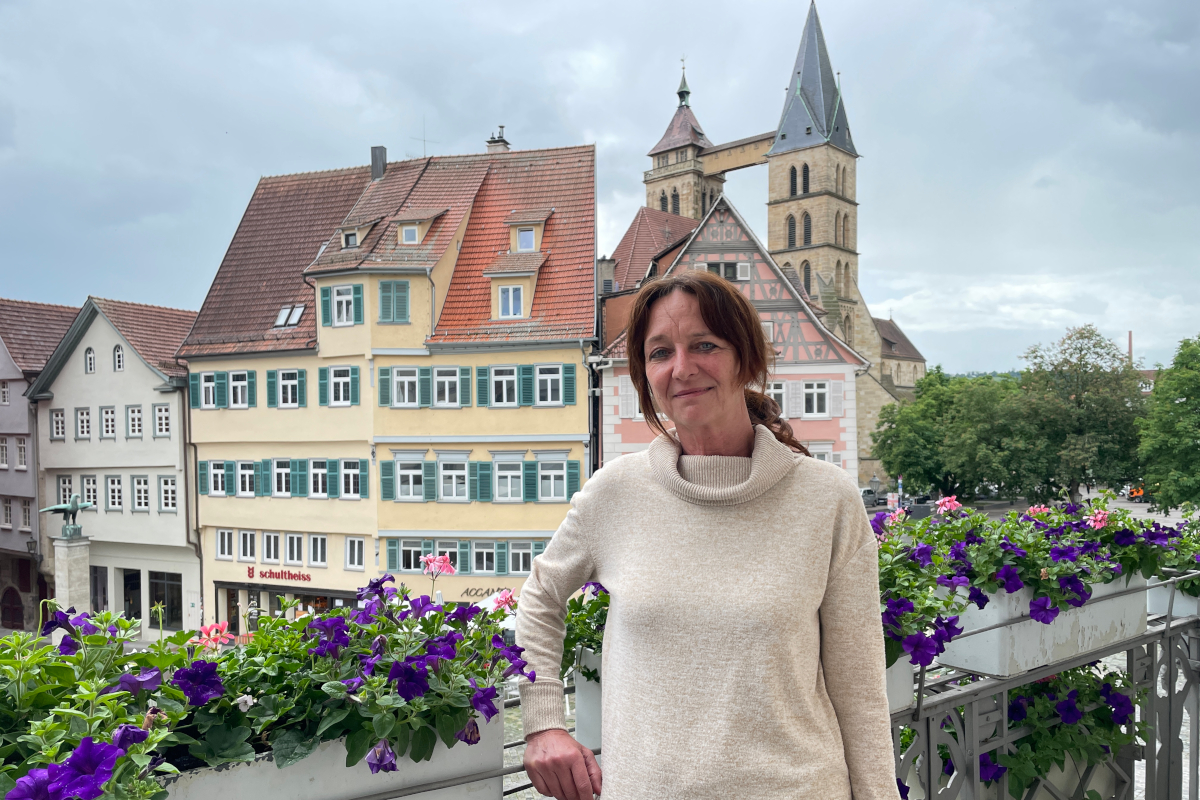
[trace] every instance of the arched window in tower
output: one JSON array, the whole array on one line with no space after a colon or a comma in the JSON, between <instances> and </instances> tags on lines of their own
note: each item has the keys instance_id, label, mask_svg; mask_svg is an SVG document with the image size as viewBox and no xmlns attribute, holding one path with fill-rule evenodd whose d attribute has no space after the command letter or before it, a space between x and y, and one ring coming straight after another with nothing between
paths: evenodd
<instances>
[{"instance_id":1,"label":"arched window in tower","mask_svg":"<svg viewBox=\"0 0 1200 800\"><path fill-rule=\"evenodd\" d=\"M853 346L853 338L852 319L850 315L846 315L843 324L843 328L845 335L845 340L847 345Z\"/></svg>"},{"instance_id":2,"label":"arched window in tower","mask_svg":"<svg viewBox=\"0 0 1200 800\"><path fill-rule=\"evenodd\" d=\"M805 213L803 217L803 242L806 246L812 244L812 222L809 214Z\"/></svg>"},{"instance_id":3,"label":"arched window in tower","mask_svg":"<svg viewBox=\"0 0 1200 800\"><path fill-rule=\"evenodd\" d=\"M794 165L789 168L789 174L790 196L796 196L797 192L797 171Z\"/></svg>"},{"instance_id":4,"label":"arched window in tower","mask_svg":"<svg viewBox=\"0 0 1200 800\"><path fill-rule=\"evenodd\" d=\"M809 177L809 167L806 163L802 165L802 183L801 190L802 194L808 194L810 189L809 188L810 184Z\"/></svg>"},{"instance_id":5,"label":"arched window in tower","mask_svg":"<svg viewBox=\"0 0 1200 800\"><path fill-rule=\"evenodd\" d=\"M677 190L673 189L671 197L671 213L677 215L680 213L680 207L679 196Z\"/></svg>"},{"instance_id":6,"label":"arched window in tower","mask_svg":"<svg viewBox=\"0 0 1200 800\"><path fill-rule=\"evenodd\" d=\"M848 215L842 217L842 245L849 248L848 227Z\"/></svg>"},{"instance_id":7,"label":"arched window in tower","mask_svg":"<svg viewBox=\"0 0 1200 800\"><path fill-rule=\"evenodd\" d=\"M848 196L847 181L847 167L842 167L840 172L841 176L841 188L842 186L841 194L844 196Z\"/></svg>"},{"instance_id":8,"label":"arched window in tower","mask_svg":"<svg viewBox=\"0 0 1200 800\"><path fill-rule=\"evenodd\" d=\"M706 213L707 209L707 191L702 191L702 203L701 212L702 214Z\"/></svg>"},{"instance_id":9,"label":"arched window in tower","mask_svg":"<svg viewBox=\"0 0 1200 800\"><path fill-rule=\"evenodd\" d=\"M811 284L811 267L810 263L806 261L802 265L803 284L806 292L811 296L812 291Z\"/></svg>"},{"instance_id":10,"label":"arched window in tower","mask_svg":"<svg viewBox=\"0 0 1200 800\"><path fill-rule=\"evenodd\" d=\"M793 248L796 246L796 221L794 216L789 215L786 220L787 230L787 248Z\"/></svg>"},{"instance_id":11,"label":"arched window in tower","mask_svg":"<svg viewBox=\"0 0 1200 800\"><path fill-rule=\"evenodd\" d=\"M668 201L664 190L660 194L660 208L662 212L668 212Z\"/></svg>"},{"instance_id":12,"label":"arched window in tower","mask_svg":"<svg viewBox=\"0 0 1200 800\"><path fill-rule=\"evenodd\" d=\"M838 261L835 268L835 281L834 286L838 296L844 296L843 287L843 272L842 263Z\"/></svg>"},{"instance_id":13,"label":"arched window in tower","mask_svg":"<svg viewBox=\"0 0 1200 800\"><path fill-rule=\"evenodd\" d=\"M841 218L840 211L835 213L834 240L834 244L839 244L839 234Z\"/></svg>"}]
</instances>

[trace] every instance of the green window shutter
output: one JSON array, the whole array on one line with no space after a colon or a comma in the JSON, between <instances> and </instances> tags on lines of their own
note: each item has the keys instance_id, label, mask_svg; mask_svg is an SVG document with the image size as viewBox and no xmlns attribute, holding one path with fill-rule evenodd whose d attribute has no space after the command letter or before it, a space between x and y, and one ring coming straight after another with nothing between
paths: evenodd
<instances>
[{"instance_id":1,"label":"green window shutter","mask_svg":"<svg viewBox=\"0 0 1200 800\"><path fill-rule=\"evenodd\" d=\"M309 492L309 461L306 459L299 459L296 474L298 477L298 487L297 484L297 477L293 477L293 488L295 491L295 496L303 497L307 497Z\"/></svg>"},{"instance_id":2,"label":"green window shutter","mask_svg":"<svg viewBox=\"0 0 1200 800\"><path fill-rule=\"evenodd\" d=\"M235 496L237 493L237 467L236 462L232 461L224 461L225 481L225 490L226 496Z\"/></svg>"},{"instance_id":3,"label":"green window shutter","mask_svg":"<svg viewBox=\"0 0 1200 800\"><path fill-rule=\"evenodd\" d=\"M360 499L369 499L369 489L370 483L369 470L370 462L366 459L360 459L359 464L360 490Z\"/></svg>"},{"instance_id":4,"label":"green window shutter","mask_svg":"<svg viewBox=\"0 0 1200 800\"><path fill-rule=\"evenodd\" d=\"M189 404L191 409L198 409L200 406L200 374L193 373L189 375Z\"/></svg>"},{"instance_id":5,"label":"green window shutter","mask_svg":"<svg viewBox=\"0 0 1200 800\"><path fill-rule=\"evenodd\" d=\"M354 324L363 324L364 320L363 301L363 284L354 284L352 287L353 309L353 314Z\"/></svg>"},{"instance_id":6,"label":"green window shutter","mask_svg":"<svg viewBox=\"0 0 1200 800\"><path fill-rule=\"evenodd\" d=\"M423 464L423 495L425 501L436 501L437 497L436 471L437 463L432 461L425 461Z\"/></svg>"},{"instance_id":7,"label":"green window shutter","mask_svg":"<svg viewBox=\"0 0 1200 800\"><path fill-rule=\"evenodd\" d=\"M399 546L399 539L387 539L387 569L390 571L397 571L400 569Z\"/></svg>"},{"instance_id":8,"label":"green window shutter","mask_svg":"<svg viewBox=\"0 0 1200 800\"><path fill-rule=\"evenodd\" d=\"M273 484L273 459L262 459L262 495L267 497L272 496L274 487Z\"/></svg>"},{"instance_id":9,"label":"green window shutter","mask_svg":"<svg viewBox=\"0 0 1200 800\"><path fill-rule=\"evenodd\" d=\"M409 323L409 280L394 281L394 309L393 318L396 323Z\"/></svg>"},{"instance_id":10,"label":"green window shutter","mask_svg":"<svg viewBox=\"0 0 1200 800\"><path fill-rule=\"evenodd\" d=\"M298 399L298 407L306 407L306 369L297 369Z\"/></svg>"},{"instance_id":11,"label":"green window shutter","mask_svg":"<svg viewBox=\"0 0 1200 800\"><path fill-rule=\"evenodd\" d=\"M336 459L327 459L327 498L338 498L340 495L340 461Z\"/></svg>"},{"instance_id":12,"label":"green window shutter","mask_svg":"<svg viewBox=\"0 0 1200 800\"><path fill-rule=\"evenodd\" d=\"M290 459L289 465L290 487L290 496L295 497L300 497L299 474L299 459Z\"/></svg>"},{"instance_id":13,"label":"green window shutter","mask_svg":"<svg viewBox=\"0 0 1200 800\"><path fill-rule=\"evenodd\" d=\"M379 389L378 393L379 397L379 406L388 407L391 405L391 368L385 367L379 367Z\"/></svg>"},{"instance_id":14,"label":"green window shutter","mask_svg":"<svg viewBox=\"0 0 1200 800\"><path fill-rule=\"evenodd\" d=\"M571 460L567 462L567 497L569 501L575 493L579 491L580 483L580 462L577 460Z\"/></svg>"},{"instance_id":15,"label":"green window shutter","mask_svg":"<svg viewBox=\"0 0 1200 800\"><path fill-rule=\"evenodd\" d=\"M418 367L418 383L419 407L430 407L432 403L432 367Z\"/></svg>"},{"instance_id":16,"label":"green window shutter","mask_svg":"<svg viewBox=\"0 0 1200 800\"><path fill-rule=\"evenodd\" d=\"M318 401L320 406L328 406L329 400L329 367L320 367L318 370Z\"/></svg>"},{"instance_id":17,"label":"green window shutter","mask_svg":"<svg viewBox=\"0 0 1200 800\"><path fill-rule=\"evenodd\" d=\"M358 365L350 368L351 373L350 380L351 405L360 405L360 384L359 377L360 373Z\"/></svg>"},{"instance_id":18,"label":"green window shutter","mask_svg":"<svg viewBox=\"0 0 1200 800\"><path fill-rule=\"evenodd\" d=\"M228 372L222 371L214 373L215 381L215 404L217 408L228 408Z\"/></svg>"},{"instance_id":19,"label":"green window shutter","mask_svg":"<svg viewBox=\"0 0 1200 800\"><path fill-rule=\"evenodd\" d=\"M379 322L393 322L393 281L379 281Z\"/></svg>"},{"instance_id":20,"label":"green window shutter","mask_svg":"<svg viewBox=\"0 0 1200 800\"><path fill-rule=\"evenodd\" d=\"M489 373L490 368L486 366L480 366L476 368L477 386L477 395L476 399L477 405L485 407L489 405L490 400Z\"/></svg>"},{"instance_id":21,"label":"green window shutter","mask_svg":"<svg viewBox=\"0 0 1200 800\"><path fill-rule=\"evenodd\" d=\"M572 405L576 404L576 365L573 363L564 363L562 366L562 377L563 381L562 392L563 401L565 405Z\"/></svg>"},{"instance_id":22,"label":"green window shutter","mask_svg":"<svg viewBox=\"0 0 1200 800\"><path fill-rule=\"evenodd\" d=\"M544 552L545 546L545 541L536 541L532 543L532 554L535 559L539 555Z\"/></svg>"},{"instance_id":23,"label":"green window shutter","mask_svg":"<svg viewBox=\"0 0 1200 800\"><path fill-rule=\"evenodd\" d=\"M248 407L252 408L256 407L256 371L250 369L247 373L247 403Z\"/></svg>"},{"instance_id":24,"label":"green window shutter","mask_svg":"<svg viewBox=\"0 0 1200 800\"><path fill-rule=\"evenodd\" d=\"M468 499L471 501L478 501L478 462L468 462Z\"/></svg>"},{"instance_id":25,"label":"green window shutter","mask_svg":"<svg viewBox=\"0 0 1200 800\"><path fill-rule=\"evenodd\" d=\"M534 402L534 365L520 365L518 369L519 381L519 405L524 406L532 406Z\"/></svg>"},{"instance_id":26,"label":"green window shutter","mask_svg":"<svg viewBox=\"0 0 1200 800\"><path fill-rule=\"evenodd\" d=\"M277 370L267 370L266 375L267 379L266 383L267 387L267 403L268 407L273 408L277 407L278 396L277 391Z\"/></svg>"},{"instance_id":27,"label":"green window shutter","mask_svg":"<svg viewBox=\"0 0 1200 800\"><path fill-rule=\"evenodd\" d=\"M523 465L524 502L536 502L538 498L537 490L538 477L537 462L533 461L525 461Z\"/></svg>"},{"instance_id":28,"label":"green window shutter","mask_svg":"<svg viewBox=\"0 0 1200 800\"><path fill-rule=\"evenodd\" d=\"M471 404L471 367L460 367L460 380L459 395L460 407L469 407Z\"/></svg>"},{"instance_id":29,"label":"green window shutter","mask_svg":"<svg viewBox=\"0 0 1200 800\"><path fill-rule=\"evenodd\" d=\"M432 540L422 540L422 555L432 555L434 550L434 544Z\"/></svg>"},{"instance_id":30,"label":"green window shutter","mask_svg":"<svg viewBox=\"0 0 1200 800\"><path fill-rule=\"evenodd\" d=\"M493 502L493 467L492 462L479 462L478 471L478 500L481 502Z\"/></svg>"},{"instance_id":31,"label":"green window shutter","mask_svg":"<svg viewBox=\"0 0 1200 800\"><path fill-rule=\"evenodd\" d=\"M320 290L320 302L321 308L322 326L332 326L332 316L331 287L322 287Z\"/></svg>"},{"instance_id":32,"label":"green window shutter","mask_svg":"<svg viewBox=\"0 0 1200 800\"><path fill-rule=\"evenodd\" d=\"M463 574L470 574L471 570L471 548L469 540L459 540L458 545L458 561L457 572Z\"/></svg>"},{"instance_id":33,"label":"green window shutter","mask_svg":"<svg viewBox=\"0 0 1200 800\"><path fill-rule=\"evenodd\" d=\"M259 497L263 496L263 484L262 463L258 461L254 461L254 492L255 496Z\"/></svg>"},{"instance_id":34,"label":"green window shutter","mask_svg":"<svg viewBox=\"0 0 1200 800\"><path fill-rule=\"evenodd\" d=\"M497 575L504 575L508 574L508 542L497 542L495 546L495 570Z\"/></svg>"},{"instance_id":35,"label":"green window shutter","mask_svg":"<svg viewBox=\"0 0 1200 800\"><path fill-rule=\"evenodd\" d=\"M209 486L208 461L200 461L198 464L198 469L197 482L199 494L206 495L209 493Z\"/></svg>"},{"instance_id":36,"label":"green window shutter","mask_svg":"<svg viewBox=\"0 0 1200 800\"><path fill-rule=\"evenodd\" d=\"M395 461L384 460L380 462L379 467L381 485L380 496L382 500L391 501L395 499L394 476Z\"/></svg>"}]
</instances>

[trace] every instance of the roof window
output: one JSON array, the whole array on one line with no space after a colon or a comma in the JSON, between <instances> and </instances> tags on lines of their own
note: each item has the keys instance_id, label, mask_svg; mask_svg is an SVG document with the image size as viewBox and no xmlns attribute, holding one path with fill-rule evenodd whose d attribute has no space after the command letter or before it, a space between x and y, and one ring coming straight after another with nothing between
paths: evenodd
<instances>
[{"instance_id":1,"label":"roof window","mask_svg":"<svg viewBox=\"0 0 1200 800\"><path fill-rule=\"evenodd\" d=\"M273 327L277 328L292 327L298 324L301 318L305 305L296 305L294 306L285 306L280 310Z\"/></svg>"},{"instance_id":2,"label":"roof window","mask_svg":"<svg viewBox=\"0 0 1200 800\"><path fill-rule=\"evenodd\" d=\"M354 248L358 246L358 235L357 231L347 231L343 233L343 249Z\"/></svg>"},{"instance_id":3,"label":"roof window","mask_svg":"<svg viewBox=\"0 0 1200 800\"><path fill-rule=\"evenodd\" d=\"M414 224L415 225L406 225L401 228L401 240L403 244L417 244L419 240L418 233L418 226Z\"/></svg>"}]
</instances>

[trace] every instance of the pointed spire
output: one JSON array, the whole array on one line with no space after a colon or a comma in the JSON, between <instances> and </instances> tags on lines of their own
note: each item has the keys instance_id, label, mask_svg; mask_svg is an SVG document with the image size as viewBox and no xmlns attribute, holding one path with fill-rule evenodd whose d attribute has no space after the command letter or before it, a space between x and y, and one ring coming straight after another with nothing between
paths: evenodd
<instances>
[{"instance_id":1,"label":"pointed spire","mask_svg":"<svg viewBox=\"0 0 1200 800\"><path fill-rule=\"evenodd\" d=\"M686 69L684 66L680 85L677 91L680 106L690 106L690 91L686 79Z\"/></svg>"},{"instance_id":2,"label":"pointed spire","mask_svg":"<svg viewBox=\"0 0 1200 800\"><path fill-rule=\"evenodd\" d=\"M839 77L833 72L814 1L809 9L776 138L769 155L781 153L827 143L831 144L853 155L857 155L849 130L847 118L841 94Z\"/></svg>"}]
</instances>

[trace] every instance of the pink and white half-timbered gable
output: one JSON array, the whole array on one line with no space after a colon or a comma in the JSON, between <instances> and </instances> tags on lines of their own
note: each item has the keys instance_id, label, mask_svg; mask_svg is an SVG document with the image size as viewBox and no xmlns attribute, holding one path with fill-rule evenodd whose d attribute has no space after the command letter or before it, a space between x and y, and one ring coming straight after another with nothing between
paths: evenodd
<instances>
[{"instance_id":1,"label":"pink and white half-timbered gable","mask_svg":"<svg viewBox=\"0 0 1200 800\"><path fill-rule=\"evenodd\" d=\"M788 274L777 265L730 202L723 195L715 201L692 236L662 273L691 269L711 270L729 280L753 303L776 349L776 364L767 389L780 406L800 441L819 459L830 461L857 475L857 443L855 374L866 369L869 362L826 329L820 318L823 312L807 295L798 274ZM601 464L626 453L645 449L655 437L644 420L628 371L624 332L603 353L601 398L602 417ZM659 265L652 264L646 279L652 279Z\"/></svg>"}]
</instances>

